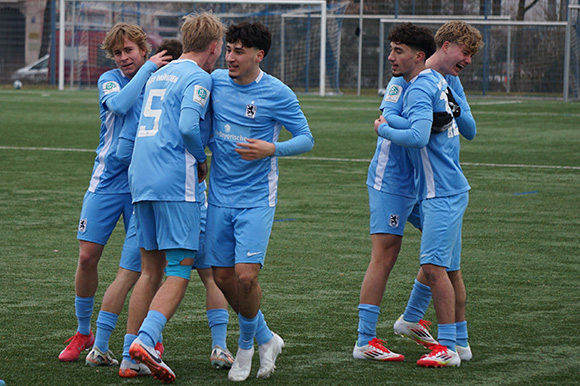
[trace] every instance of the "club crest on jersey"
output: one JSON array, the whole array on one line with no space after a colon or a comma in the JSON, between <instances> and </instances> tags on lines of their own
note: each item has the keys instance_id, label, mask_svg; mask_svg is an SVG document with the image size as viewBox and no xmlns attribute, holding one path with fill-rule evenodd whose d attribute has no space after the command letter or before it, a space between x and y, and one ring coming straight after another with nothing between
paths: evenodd
<instances>
[{"instance_id":1,"label":"club crest on jersey","mask_svg":"<svg viewBox=\"0 0 580 386\"><path fill-rule=\"evenodd\" d=\"M204 109L206 105L209 98L209 96L210 92L205 88L201 86L197 85L194 87L193 100L193 101L199 103Z\"/></svg>"},{"instance_id":2,"label":"club crest on jersey","mask_svg":"<svg viewBox=\"0 0 580 386\"><path fill-rule=\"evenodd\" d=\"M402 94L403 88L399 85L392 85L385 94L384 101L388 102L386 101L396 103L399 99Z\"/></svg>"},{"instance_id":3,"label":"club crest on jersey","mask_svg":"<svg viewBox=\"0 0 580 386\"><path fill-rule=\"evenodd\" d=\"M252 104L248 104L246 107L246 117L251 118L255 118L256 110L257 110L257 106Z\"/></svg>"},{"instance_id":4,"label":"club crest on jersey","mask_svg":"<svg viewBox=\"0 0 580 386\"><path fill-rule=\"evenodd\" d=\"M79 223L78 230L80 232L84 232L86 231L87 221L86 219L81 219Z\"/></svg>"},{"instance_id":5,"label":"club crest on jersey","mask_svg":"<svg viewBox=\"0 0 580 386\"><path fill-rule=\"evenodd\" d=\"M399 225L399 215L393 214L391 214L389 220L389 226L392 227L398 227Z\"/></svg>"},{"instance_id":6,"label":"club crest on jersey","mask_svg":"<svg viewBox=\"0 0 580 386\"><path fill-rule=\"evenodd\" d=\"M113 92L119 92L121 89L118 83L114 81L107 81L109 82L105 82L102 87L103 89L104 95L107 95Z\"/></svg>"}]
</instances>

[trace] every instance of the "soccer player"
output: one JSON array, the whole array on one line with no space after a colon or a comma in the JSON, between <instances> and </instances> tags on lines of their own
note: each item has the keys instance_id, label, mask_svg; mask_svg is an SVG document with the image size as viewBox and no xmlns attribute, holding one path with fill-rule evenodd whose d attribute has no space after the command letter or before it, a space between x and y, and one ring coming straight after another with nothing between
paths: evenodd
<instances>
[{"instance_id":1,"label":"soccer player","mask_svg":"<svg viewBox=\"0 0 580 386\"><path fill-rule=\"evenodd\" d=\"M75 306L78 323L77 333L65 342L70 344L59 354L59 361L76 361L83 350L93 346L95 339L90 326L94 303L94 297L98 284L98 264L104 247L122 214L126 231L132 214L131 198L127 177L127 167L116 158L115 154L119 133L126 118L132 114L132 109L141 103L143 87L149 75L159 67L167 63L168 57L164 56L164 52L160 52L145 61L150 50L144 31L138 26L119 22L108 32L101 46L115 62L118 68L102 74L98 82L101 125L100 138L89 187L83 201L77 236L80 245L78 264L75 277ZM126 296L139 274L132 269L132 262L139 259L138 250L131 235L127 234L124 247L122 263L115 280L103 298L102 315L99 322L114 327ZM100 364L114 365L118 363L109 354L107 336L106 341L91 358Z\"/></svg>"},{"instance_id":2,"label":"soccer player","mask_svg":"<svg viewBox=\"0 0 580 386\"><path fill-rule=\"evenodd\" d=\"M379 226L384 234L372 234L373 250L370 264L361 289L361 304L359 304L359 341L353 352L354 358L379 360L397 360L397 356L388 352L380 340L376 339L376 326L386 280L400 249L405 222L409 220L417 229L421 227L414 186L411 184L413 173L412 167L404 149L396 144L379 136L376 151L370 166L367 182L371 207L371 233L376 232ZM451 21L442 26L435 37L437 51L427 59L426 65L444 75L455 95L463 115L457 119L460 133L469 140L475 136L475 124L465 97L463 88L457 76L460 70L471 63L471 58L483 45L479 31L463 22ZM422 320L431 298L430 289L420 269L405 313L395 322L394 329L396 333L408 337L429 348L437 343L428 330L429 322ZM409 84L401 77L393 76L386 89L387 91L380 108L388 122L395 122L399 119L403 109L403 94ZM464 322L465 296L457 279L461 273L454 266L449 274L453 281L458 283L458 330L465 330L460 335L467 336ZM472 357L466 339L460 338L457 347L461 360L468 360ZM381 196L381 199L373 199L373 196Z\"/></svg>"},{"instance_id":3,"label":"soccer player","mask_svg":"<svg viewBox=\"0 0 580 386\"><path fill-rule=\"evenodd\" d=\"M420 264L431 290L438 322L438 345L432 346L432 351L417 361L419 366L434 367L459 366L462 361L456 351L455 290L445 269L459 265L461 242L461 229L463 215L467 206L469 186L459 164L459 130L448 102L447 82L438 72L425 68L425 59L433 49L433 40L428 29L408 23L394 27L389 34L392 49L389 58L394 76L402 76L406 82L411 82L403 96L403 115L408 123L399 126L399 122L388 122L382 116L374 122L377 134L409 149L408 153L415 172L415 185L420 205L423 232L421 243ZM446 115L451 118L441 127L432 127L436 115Z\"/></svg>"},{"instance_id":4,"label":"soccer player","mask_svg":"<svg viewBox=\"0 0 580 386\"><path fill-rule=\"evenodd\" d=\"M380 361L403 361L405 356L391 351L385 346L386 342L376 337L376 330L381 304L389 275L397 259L402 243L402 239L406 221L410 222L417 228L421 228L417 204L416 192L413 180L414 170L405 148L379 136L377 140L376 150L368 169L367 184L370 211L371 259L361 286L359 307L358 339L353 349L353 358ZM403 107L403 95L408 83L400 77L392 76L380 107L383 116L388 118L389 122L400 118ZM420 324L422 341L430 344L437 343L423 326ZM435 48L434 40L431 49L425 49L424 56L431 55ZM428 40L427 31L422 31L421 37Z\"/></svg>"},{"instance_id":5,"label":"soccer player","mask_svg":"<svg viewBox=\"0 0 580 386\"><path fill-rule=\"evenodd\" d=\"M444 76L454 97L455 103L459 108L458 115L455 119L459 127L460 134L469 140L473 139L476 133L475 122L471 114L470 107L466 99L463 87L458 76L461 71L471 63L472 56L476 54L484 44L480 32L475 28L462 21L450 21L442 26L435 35L437 50L426 62L426 66L438 72ZM420 268L404 314L399 317L394 326L395 333L407 336L421 344L432 343L425 340L425 330L422 319L431 299L431 292L424 274ZM462 361L469 361L472 357L472 352L468 342L467 324L465 315L466 293L461 272L459 265L448 267L447 272L455 290L456 302L456 320L457 340L456 345L457 351ZM401 77L392 79L407 83ZM389 121L389 117L385 118Z\"/></svg>"},{"instance_id":6,"label":"soccer player","mask_svg":"<svg viewBox=\"0 0 580 386\"><path fill-rule=\"evenodd\" d=\"M277 357L284 346L284 340L269 329L260 310L261 290L258 280L258 274L264 263L276 206L278 173L277 157L294 155L310 151L314 142L307 121L293 92L279 80L261 70L259 65L268 53L271 43L271 32L260 22L244 23L229 26L226 35L226 56L227 70L217 70L212 73L214 84L212 103L214 123L210 180L208 216L206 232L206 252L209 262L213 267L215 280L239 318L240 334L236 358L227 378L233 381L243 381L250 375L255 337L259 349L260 365L257 378L268 378L274 370ZM286 141L278 141L282 125L291 133L292 138Z\"/></svg>"},{"instance_id":7,"label":"soccer player","mask_svg":"<svg viewBox=\"0 0 580 386\"><path fill-rule=\"evenodd\" d=\"M207 172L206 156L200 133L200 121L204 119L208 110L212 80L209 73L221 53L224 26L215 15L208 13L185 16L181 31L184 52L181 57L156 72L147 83L142 111L129 170L129 182L133 199L138 243L142 257L142 273L139 283L143 278L154 277L153 283L160 281L165 270L167 278L153 297L147 314L129 351L132 358L145 364L156 378L166 383L174 382L176 374L164 363L154 347L166 324L176 311L186 291L199 247L200 222L199 183L204 180ZM155 288L145 288L138 283L135 291L155 291ZM134 311L134 300L132 295L129 312Z\"/></svg>"},{"instance_id":8,"label":"soccer player","mask_svg":"<svg viewBox=\"0 0 580 386\"><path fill-rule=\"evenodd\" d=\"M126 234L126 240L123 248L117 276L106 290L98 317L96 322L97 328L94 345L85 360L85 364L92 367L117 365L118 361L112 357L109 348L110 337L116 326L119 314L122 310L127 295L139 278L141 270L141 258L139 248L137 247L134 217L131 216ZM140 114L142 101L142 92L131 110L125 117L123 126L118 136L118 144L122 144L124 134L129 128L133 128L129 131L135 132ZM163 42L157 49L157 54L162 54L166 63L176 57L170 52L176 48L174 43ZM136 376L137 374L146 375L146 371L138 372L134 370L139 364L122 361L120 370L120 374ZM129 166L132 151L119 157L118 146L116 155L120 162ZM157 349L163 351L162 343L158 342Z\"/></svg>"},{"instance_id":9,"label":"soccer player","mask_svg":"<svg viewBox=\"0 0 580 386\"><path fill-rule=\"evenodd\" d=\"M227 326L229 317L226 299L215 283L211 268L203 263L205 239L205 224L207 208L206 189L206 184L204 180L199 185L198 199L201 210L200 247L196 254L196 259L194 266L206 288L206 313L212 337L212 349L209 362L216 368L229 368L233 362L233 357L227 348L226 338L227 334ZM122 362L119 371L119 375L124 378L148 375L152 374L149 369L144 363L138 363L131 359L129 352L130 346L137 336L138 330L146 315L154 292L146 292L151 294L151 298L143 299L143 291L134 291L140 302L133 302L133 310L130 314L127 324L128 328L125 336ZM135 124L125 125L120 135L116 156L128 165L131 161L140 113L136 108L137 115ZM174 39L164 39L158 48L158 52L165 50L167 55L171 56L173 60L177 59L183 54L183 47L181 41ZM201 122L201 135L204 146L208 143L211 130L211 115L208 111L206 119ZM135 232L134 216L130 225L129 232ZM139 284L155 288L155 283L146 283L142 282ZM161 344L157 344L155 348L159 351L163 351ZM135 307L139 307L141 312L137 312ZM143 315L139 320L135 317L139 315ZM139 255L139 272L141 267Z\"/></svg>"}]
</instances>

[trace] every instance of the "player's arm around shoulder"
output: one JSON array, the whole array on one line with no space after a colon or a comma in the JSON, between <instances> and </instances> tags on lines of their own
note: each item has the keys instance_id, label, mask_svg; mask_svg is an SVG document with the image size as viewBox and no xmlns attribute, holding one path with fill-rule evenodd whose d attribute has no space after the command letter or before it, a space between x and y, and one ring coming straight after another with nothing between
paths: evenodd
<instances>
[{"instance_id":1,"label":"player's arm around shoulder","mask_svg":"<svg viewBox=\"0 0 580 386\"><path fill-rule=\"evenodd\" d=\"M409 87L405 92L405 104L409 104L404 109L408 120L409 128L403 129L396 129L390 126L388 122L380 119L375 122L375 129L380 136L392 141L398 145L411 148L421 148L426 146L429 142L431 126L432 125L433 103L428 92L420 87Z\"/></svg>"},{"instance_id":2,"label":"player's arm around shoulder","mask_svg":"<svg viewBox=\"0 0 580 386\"><path fill-rule=\"evenodd\" d=\"M138 97L142 92L145 85L151 74L158 69L158 63L166 63L159 61L155 62L148 60L141 67L129 82L116 93L109 98L107 98L104 104L107 109L117 115L122 116L126 114L134 105Z\"/></svg>"},{"instance_id":3,"label":"player's arm around shoulder","mask_svg":"<svg viewBox=\"0 0 580 386\"><path fill-rule=\"evenodd\" d=\"M382 111L382 115L386 120L388 122L389 126L395 129L409 129L410 127L408 120L402 116L404 104L404 94L408 84L402 77L392 77L387 86L386 91L380 106L380 110ZM374 130L378 133L376 126Z\"/></svg>"}]
</instances>

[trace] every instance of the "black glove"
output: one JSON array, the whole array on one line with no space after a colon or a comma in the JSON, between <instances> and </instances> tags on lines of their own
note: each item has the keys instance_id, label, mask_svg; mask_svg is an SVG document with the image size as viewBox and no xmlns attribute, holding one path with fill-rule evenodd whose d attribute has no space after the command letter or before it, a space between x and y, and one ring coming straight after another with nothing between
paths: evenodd
<instances>
[{"instance_id":1,"label":"black glove","mask_svg":"<svg viewBox=\"0 0 580 386\"><path fill-rule=\"evenodd\" d=\"M433 122L431 130L431 134L437 134L445 131L449 128L449 124L454 120L452 115L446 112L433 112Z\"/></svg>"},{"instance_id":2,"label":"black glove","mask_svg":"<svg viewBox=\"0 0 580 386\"><path fill-rule=\"evenodd\" d=\"M453 114L454 119L455 118L459 117L461 113L461 109L459 105L455 100L452 93L450 88L448 87L446 90L447 97L449 106L450 107Z\"/></svg>"}]
</instances>

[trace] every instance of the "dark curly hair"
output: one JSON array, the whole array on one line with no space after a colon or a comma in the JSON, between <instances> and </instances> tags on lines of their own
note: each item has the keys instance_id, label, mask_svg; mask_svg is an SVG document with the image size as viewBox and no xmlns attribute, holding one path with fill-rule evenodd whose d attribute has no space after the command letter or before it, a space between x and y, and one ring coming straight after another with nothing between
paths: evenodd
<instances>
[{"instance_id":1,"label":"dark curly hair","mask_svg":"<svg viewBox=\"0 0 580 386\"><path fill-rule=\"evenodd\" d=\"M404 44L415 50L425 52L425 59L429 58L436 50L436 45L432 31L425 27L415 25L411 23L404 23L402 24L398 24L392 27L389 31L388 38L391 42L399 44Z\"/></svg>"},{"instance_id":2,"label":"dark curly hair","mask_svg":"<svg viewBox=\"0 0 580 386\"><path fill-rule=\"evenodd\" d=\"M173 60L177 59L182 55L183 51L183 46L180 40L174 39L164 39L159 46L155 52L160 52L164 50L168 50L167 51L166 55L171 55Z\"/></svg>"},{"instance_id":3,"label":"dark curly hair","mask_svg":"<svg viewBox=\"0 0 580 386\"><path fill-rule=\"evenodd\" d=\"M226 42L231 44L239 42L245 47L252 48L256 48L264 51L264 57L266 56L271 46L272 36L269 30L265 25L258 21L259 22L244 22L230 26L226 32Z\"/></svg>"}]
</instances>

